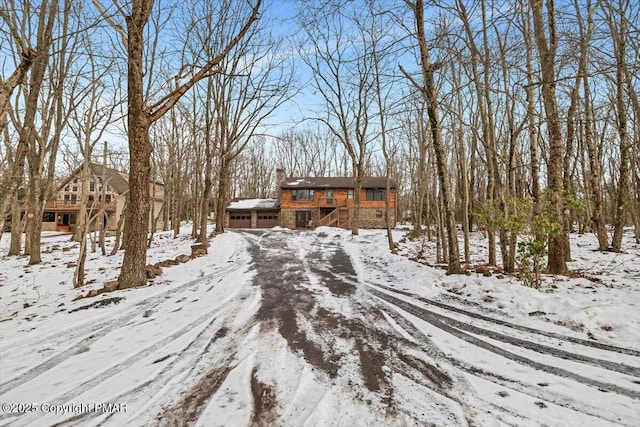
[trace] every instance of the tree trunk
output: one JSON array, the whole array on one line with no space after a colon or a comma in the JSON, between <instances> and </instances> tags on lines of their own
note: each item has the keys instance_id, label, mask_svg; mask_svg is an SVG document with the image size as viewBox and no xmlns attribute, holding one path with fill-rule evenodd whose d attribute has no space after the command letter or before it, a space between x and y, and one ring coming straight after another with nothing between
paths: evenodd
<instances>
[{"instance_id":1,"label":"tree trunk","mask_svg":"<svg viewBox=\"0 0 640 427\"><path fill-rule=\"evenodd\" d=\"M29 208L26 212L29 232L29 265L39 264L41 261L41 255L40 246L41 238L42 216L40 198L41 200L42 178L41 168L37 168L36 172L30 164L30 174Z\"/></svg>"},{"instance_id":2,"label":"tree trunk","mask_svg":"<svg viewBox=\"0 0 640 427\"><path fill-rule=\"evenodd\" d=\"M73 284L74 288L78 288L84 285L85 271L85 265L87 249L87 240L88 224L85 220L82 231L82 238L80 241L79 255L75 270L74 269Z\"/></svg>"},{"instance_id":3,"label":"tree trunk","mask_svg":"<svg viewBox=\"0 0 640 427\"><path fill-rule=\"evenodd\" d=\"M622 16L623 11L619 9L619 23L614 22L614 17L610 16L609 23L611 30L616 62L616 117L617 121L616 125L619 138L620 152L620 160L617 198L615 207L614 230L612 241L612 251L621 253L622 247L622 237L627 218L627 209L629 198L629 182L630 140L627 128L627 107L625 102L626 78L626 17Z\"/></svg>"},{"instance_id":4,"label":"tree trunk","mask_svg":"<svg viewBox=\"0 0 640 427\"><path fill-rule=\"evenodd\" d=\"M37 36L37 46L35 50L28 49L21 53L22 61L12 76L0 88L0 122L4 123L6 107L14 88L24 80L30 66L31 72L26 93L25 110L21 128L19 129L18 143L15 151L13 163L10 167L10 173L6 175L7 183L0 205L0 218L4 218L8 212L14 196L23 180L26 154L29 146L35 142L36 123L35 119L38 108L38 102L49 58L48 54L52 43L52 34L58 5L58 1L41 1L40 10L38 17Z\"/></svg>"},{"instance_id":5,"label":"tree trunk","mask_svg":"<svg viewBox=\"0 0 640 427\"><path fill-rule=\"evenodd\" d=\"M590 87L586 74L583 79L583 85L585 108L584 138L587 149L589 168L589 182L593 205L593 211L590 222L597 237L598 241L598 249L605 252L609 247L602 190L601 160L596 145L594 133L593 105L591 100Z\"/></svg>"},{"instance_id":6,"label":"tree trunk","mask_svg":"<svg viewBox=\"0 0 640 427\"><path fill-rule=\"evenodd\" d=\"M421 90L426 103L435 154L438 177L441 189L444 214L444 221L446 226L448 249L448 266L447 273L452 274L463 274L465 270L461 269L457 235L457 231L453 208L453 204L449 181L446 157L443 146L438 109L437 93L434 76L434 71L438 68L438 64L431 65L424 27L424 7L423 0L417 0L413 6L420 54L420 63L424 81Z\"/></svg>"},{"instance_id":7,"label":"tree trunk","mask_svg":"<svg viewBox=\"0 0 640 427\"><path fill-rule=\"evenodd\" d=\"M124 202L125 204L123 209L123 213L118 220L116 228L116 232L115 236L114 245L110 254L110 256L115 255L120 248L121 237L125 220L125 216L124 213L127 209L127 205L128 195L127 195Z\"/></svg>"},{"instance_id":8,"label":"tree trunk","mask_svg":"<svg viewBox=\"0 0 640 427\"><path fill-rule=\"evenodd\" d=\"M20 255L21 246L23 230L21 216L21 208L19 199L17 194L15 194L12 205L11 237L10 246L9 250L8 255L12 256L16 256Z\"/></svg>"},{"instance_id":9,"label":"tree trunk","mask_svg":"<svg viewBox=\"0 0 640 427\"><path fill-rule=\"evenodd\" d=\"M76 221L76 229L72 237L72 241L80 242L87 236L82 234L86 232L85 224L87 220L87 195L88 187L90 154L87 157L86 149L86 145L83 151L84 151L84 156L80 174L80 185L81 191L79 201L79 209Z\"/></svg>"},{"instance_id":10,"label":"tree trunk","mask_svg":"<svg viewBox=\"0 0 640 427\"><path fill-rule=\"evenodd\" d=\"M351 221L352 235L359 235L359 221L361 200L362 180L362 169L361 164L359 165L353 164L355 174L354 181L354 207Z\"/></svg>"},{"instance_id":11,"label":"tree trunk","mask_svg":"<svg viewBox=\"0 0 640 427\"><path fill-rule=\"evenodd\" d=\"M228 200L230 164L224 155L219 164L219 174L218 193L216 211L216 224L215 233L224 233L224 223L226 211L226 207Z\"/></svg>"},{"instance_id":12,"label":"tree trunk","mask_svg":"<svg viewBox=\"0 0 640 427\"><path fill-rule=\"evenodd\" d=\"M125 214L127 219L124 228L123 242L125 247L125 252L118 282L118 289L124 289L144 285L147 280L145 271L146 263L146 245L149 220L150 195L149 190L151 174L151 167L150 158L152 150L152 146L149 140L150 118L145 110L143 92L143 59L144 42L143 31L152 7L153 1L134 2L132 15L127 17L128 41L127 45L128 55L128 128L130 165L129 178L129 197Z\"/></svg>"},{"instance_id":13,"label":"tree trunk","mask_svg":"<svg viewBox=\"0 0 640 427\"><path fill-rule=\"evenodd\" d=\"M482 134L481 141L485 151L487 170L487 182L486 193L487 203L493 208L496 195L498 191L498 180L497 153L494 133L493 112L489 90L489 82L490 54L487 37L485 2L482 2L482 27L484 58L483 64L484 72L482 82L478 67L478 59L480 52L475 42L475 35L471 28L465 5L462 1L458 0L457 5L470 48L470 55L473 81L478 105L477 110L480 116L482 127ZM488 247L488 263L496 266L496 233L495 226L491 220L487 225Z\"/></svg>"},{"instance_id":14,"label":"tree trunk","mask_svg":"<svg viewBox=\"0 0 640 427\"><path fill-rule=\"evenodd\" d=\"M189 80L177 87L153 105L145 105L143 82L143 55L145 48L144 32L154 5L154 0L132 0L131 5L131 14L126 16L127 36L122 34L128 55L128 129L130 162L129 185L129 202L127 207L124 237L125 253L117 288L122 289L146 284L145 266L146 262L146 235L149 225L151 161L152 146L149 139L149 131L151 124L172 109L182 96L198 82L216 72L214 68L220 64L247 33L253 22L257 20L262 0L256 0L250 15L239 30L220 51L217 55L196 71Z\"/></svg>"},{"instance_id":15,"label":"tree trunk","mask_svg":"<svg viewBox=\"0 0 640 427\"><path fill-rule=\"evenodd\" d=\"M563 223L564 197L562 170L564 154L564 145L555 90L555 60L557 39L556 34L554 4L553 0L547 1L547 12L550 22L548 22L550 39L547 43L546 31L542 11L542 0L529 0L532 9L535 37L539 53L542 76L542 92L547 122L547 127L549 138L549 153L547 165L547 176L549 208L548 215L551 222L561 227ZM560 231L550 230L548 238L548 269L551 274L562 274L568 271L566 263L564 234Z\"/></svg>"}]
</instances>

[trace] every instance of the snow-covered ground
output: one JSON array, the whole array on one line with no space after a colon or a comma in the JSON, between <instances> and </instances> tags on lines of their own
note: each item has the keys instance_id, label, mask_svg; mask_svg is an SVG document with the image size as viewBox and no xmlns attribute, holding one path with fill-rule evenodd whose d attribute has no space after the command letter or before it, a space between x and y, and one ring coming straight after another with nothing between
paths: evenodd
<instances>
[{"instance_id":1,"label":"snow-covered ground","mask_svg":"<svg viewBox=\"0 0 640 427\"><path fill-rule=\"evenodd\" d=\"M517 279L496 273L489 277L474 272L467 276L447 276L443 269L409 260L421 249L426 264L435 264L435 243L404 239L406 232L394 230L395 241L400 241L400 256L388 253L384 231L362 230L360 236L329 227L299 233L278 228L266 231L227 232L212 239L209 254L166 269L146 287L72 300L116 278L123 254L107 257L89 252L85 288L73 289L71 283L79 246L67 235L44 233L42 264L25 268L27 257L7 257L8 234L0 242L0 425L8 425L270 425L481 425L634 426L640 424L640 248L626 232L623 254L593 252L597 240L591 235L572 236L573 276L545 276L540 290L523 287ZM189 224L176 240L168 233L158 233L148 254L150 264L190 253ZM486 240L474 233L471 248L473 265L486 262Z\"/></svg>"}]
</instances>

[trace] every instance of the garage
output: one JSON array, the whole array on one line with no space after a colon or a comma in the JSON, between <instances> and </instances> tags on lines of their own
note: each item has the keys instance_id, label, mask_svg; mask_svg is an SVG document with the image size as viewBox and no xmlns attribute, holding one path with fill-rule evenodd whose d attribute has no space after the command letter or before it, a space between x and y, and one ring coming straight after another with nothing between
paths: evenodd
<instances>
[{"instance_id":1,"label":"garage","mask_svg":"<svg viewBox=\"0 0 640 427\"><path fill-rule=\"evenodd\" d=\"M229 228L251 228L251 211L234 211L230 212L229 221Z\"/></svg>"},{"instance_id":2,"label":"garage","mask_svg":"<svg viewBox=\"0 0 640 427\"><path fill-rule=\"evenodd\" d=\"M269 228L274 227L278 225L278 211L257 211L257 221L256 228Z\"/></svg>"},{"instance_id":3,"label":"garage","mask_svg":"<svg viewBox=\"0 0 640 427\"><path fill-rule=\"evenodd\" d=\"M232 228L270 228L279 225L279 199L234 199L228 205L226 209L225 222L225 227Z\"/></svg>"}]
</instances>

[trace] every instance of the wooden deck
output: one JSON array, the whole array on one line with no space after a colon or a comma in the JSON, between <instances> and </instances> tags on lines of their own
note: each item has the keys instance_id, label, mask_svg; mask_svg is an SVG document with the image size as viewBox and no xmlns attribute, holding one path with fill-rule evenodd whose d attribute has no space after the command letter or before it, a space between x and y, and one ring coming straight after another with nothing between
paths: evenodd
<instances>
[{"instance_id":1,"label":"wooden deck","mask_svg":"<svg viewBox=\"0 0 640 427\"><path fill-rule=\"evenodd\" d=\"M46 202L45 210L66 211L75 211L79 210L80 206L80 201L66 200L50 200ZM97 201L90 201L86 203L87 210L88 209L95 211L99 210L101 207L101 203ZM116 202L103 203L104 211L112 212L116 211L117 206Z\"/></svg>"}]
</instances>

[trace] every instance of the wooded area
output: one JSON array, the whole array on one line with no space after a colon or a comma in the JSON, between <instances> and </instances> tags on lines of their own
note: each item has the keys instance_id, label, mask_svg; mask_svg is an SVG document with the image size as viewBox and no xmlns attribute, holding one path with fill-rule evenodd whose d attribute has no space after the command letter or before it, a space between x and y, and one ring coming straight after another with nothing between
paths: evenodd
<instances>
[{"instance_id":1,"label":"wooded area","mask_svg":"<svg viewBox=\"0 0 640 427\"><path fill-rule=\"evenodd\" d=\"M194 241L208 243L206 227L211 212L219 219L231 198L276 196L275 169L284 168L289 176L353 176L357 213L362 176L385 176L397 184L402 216L413 223L416 236L438 240L438 263L447 263L449 273L461 273L470 261L469 232L483 229L487 239L489 264L522 276L528 285L539 286L541 272L566 273L570 268L569 233L595 233L598 251L623 251L622 234L631 225L637 242L640 235L640 4L631 0L552 0L352 1L199 0L192 2L41 0L0 0L0 139L0 216L11 216L11 255L29 254L29 264L40 263L41 216L60 179L92 161L129 173L130 192L126 204L122 244L125 254L118 287L143 285L147 248L154 234L147 233L149 219L177 235L181 220L192 220ZM159 213L151 208L152 182L164 183L164 202ZM224 221L216 221L216 232L224 232ZM82 212L82 224L90 222L89 212Z\"/></svg>"}]
</instances>

